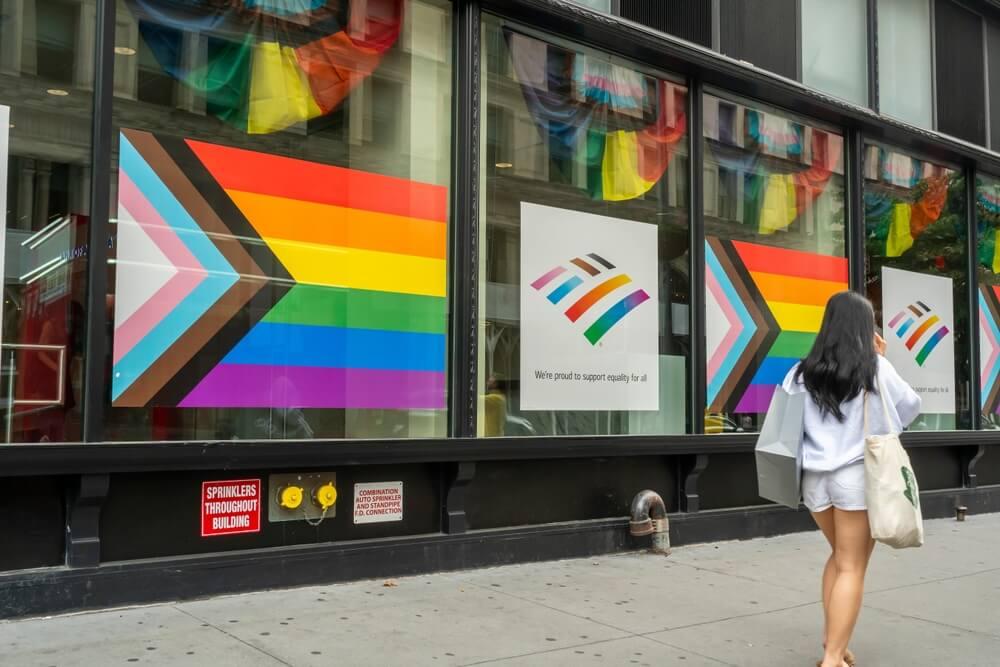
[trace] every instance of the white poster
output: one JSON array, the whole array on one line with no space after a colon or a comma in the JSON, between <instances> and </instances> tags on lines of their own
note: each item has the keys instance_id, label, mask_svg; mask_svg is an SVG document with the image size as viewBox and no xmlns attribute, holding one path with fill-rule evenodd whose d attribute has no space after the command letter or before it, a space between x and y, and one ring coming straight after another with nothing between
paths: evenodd
<instances>
[{"instance_id":1,"label":"white poster","mask_svg":"<svg viewBox=\"0 0 1000 667\"><path fill-rule=\"evenodd\" d=\"M7 203L7 195L9 148L10 110L8 106L0 105L0 284L5 280L5 270L7 223L6 219ZM3 304L5 300L0 294L0 346L2 346L3 338L2 324L3 318Z\"/></svg>"},{"instance_id":2,"label":"white poster","mask_svg":"<svg viewBox=\"0 0 1000 667\"><path fill-rule=\"evenodd\" d=\"M922 398L922 412L934 414L956 414L955 376L953 282L950 278L911 272L884 267L882 271L883 301L883 328L887 346L886 356L900 374Z\"/></svg>"},{"instance_id":3,"label":"white poster","mask_svg":"<svg viewBox=\"0 0 1000 667\"><path fill-rule=\"evenodd\" d=\"M521 203L521 230L520 321L521 327L520 410L654 411L659 409L658 304L657 226L539 205Z\"/></svg>"}]
</instances>

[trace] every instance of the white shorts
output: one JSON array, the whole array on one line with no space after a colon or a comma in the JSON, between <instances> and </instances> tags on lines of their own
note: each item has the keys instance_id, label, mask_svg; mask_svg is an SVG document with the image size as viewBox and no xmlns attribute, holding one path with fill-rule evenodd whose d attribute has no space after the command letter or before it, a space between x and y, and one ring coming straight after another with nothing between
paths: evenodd
<instances>
[{"instance_id":1,"label":"white shorts","mask_svg":"<svg viewBox=\"0 0 1000 667\"><path fill-rule=\"evenodd\" d=\"M805 506L812 512L821 512L832 507L842 510L851 511L866 510L865 491L865 471L863 462L859 461L836 470L823 472L804 470L802 474L802 495Z\"/></svg>"}]
</instances>

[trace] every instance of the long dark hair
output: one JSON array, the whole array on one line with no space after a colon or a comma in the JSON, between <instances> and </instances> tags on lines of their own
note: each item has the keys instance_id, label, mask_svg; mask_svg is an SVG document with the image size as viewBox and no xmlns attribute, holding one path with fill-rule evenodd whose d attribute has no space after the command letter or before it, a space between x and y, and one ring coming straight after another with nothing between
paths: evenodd
<instances>
[{"instance_id":1,"label":"long dark hair","mask_svg":"<svg viewBox=\"0 0 1000 667\"><path fill-rule=\"evenodd\" d=\"M796 375L801 378L811 397L820 408L822 414L831 414L840 422L845 418L840 407L843 402L853 399L863 391L875 392L878 363L874 340L875 332L874 312L871 303L858 293L845 291L835 294L828 300L820 330L808 355L799 366Z\"/></svg>"}]
</instances>

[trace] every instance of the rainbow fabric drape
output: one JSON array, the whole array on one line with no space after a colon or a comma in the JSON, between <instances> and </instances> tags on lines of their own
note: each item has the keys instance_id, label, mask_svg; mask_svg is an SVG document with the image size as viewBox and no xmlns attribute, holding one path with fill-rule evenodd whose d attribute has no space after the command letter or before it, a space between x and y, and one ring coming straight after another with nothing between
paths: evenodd
<instances>
[{"instance_id":1,"label":"rainbow fabric drape","mask_svg":"<svg viewBox=\"0 0 1000 667\"><path fill-rule=\"evenodd\" d=\"M386 53L398 40L403 16L403 0L128 0L139 22L140 35L161 68L171 76L205 95L208 112L254 135L275 132L327 114L336 109L358 84L373 73ZM190 66L184 47L185 42L200 35L207 37L207 58L200 65Z\"/></svg>"},{"instance_id":2,"label":"rainbow fabric drape","mask_svg":"<svg viewBox=\"0 0 1000 667\"><path fill-rule=\"evenodd\" d=\"M675 146L685 136L687 123L685 114L686 92L683 87L610 62L605 58L578 53L505 28L504 35L510 53L513 70L527 107L539 131L547 142L553 159L585 164L587 171L586 189L594 200L621 201L642 197L663 177L675 152Z\"/></svg>"},{"instance_id":3,"label":"rainbow fabric drape","mask_svg":"<svg viewBox=\"0 0 1000 667\"><path fill-rule=\"evenodd\" d=\"M887 194L870 192L865 194L865 213L869 234L880 240L885 239L885 257L899 257L911 248L916 238L939 219L943 211L947 196L949 176L946 174L925 179L925 187L919 199L914 202L902 201Z\"/></svg>"},{"instance_id":4,"label":"rainbow fabric drape","mask_svg":"<svg viewBox=\"0 0 1000 667\"><path fill-rule=\"evenodd\" d=\"M984 217L995 221L1000 215L1000 193L987 189L980 184L977 188L976 203L979 213L979 242L978 252L980 264L989 268L996 274L1000 274L1000 229L995 222L987 223Z\"/></svg>"},{"instance_id":5,"label":"rainbow fabric drape","mask_svg":"<svg viewBox=\"0 0 1000 667\"><path fill-rule=\"evenodd\" d=\"M802 157L806 133L801 125L781 120L788 129L764 131L766 114L747 108L747 134L751 143L757 143L757 150L747 153L741 148L738 158L721 150L714 151L713 160L723 168L743 176L743 223L757 227L759 234L768 235L787 228L816 202L825 190L841 156L839 151L830 149L830 135L818 129L811 129L811 164L801 171L790 173L770 173L763 164L762 155L779 155L798 159ZM780 128L780 123L771 123L772 128Z\"/></svg>"}]
</instances>

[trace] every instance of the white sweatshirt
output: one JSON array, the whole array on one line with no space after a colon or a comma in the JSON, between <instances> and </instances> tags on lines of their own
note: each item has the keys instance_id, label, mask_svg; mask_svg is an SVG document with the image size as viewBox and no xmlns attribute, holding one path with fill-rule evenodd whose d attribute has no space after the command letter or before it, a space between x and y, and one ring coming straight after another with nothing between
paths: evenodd
<instances>
[{"instance_id":1,"label":"white sweatshirt","mask_svg":"<svg viewBox=\"0 0 1000 667\"><path fill-rule=\"evenodd\" d=\"M841 423L831 414L822 415L819 407L814 401L807 399L805 405L803 452L803 469L813 471L832 471L864 459L863 393L840 405L845 418ZM879 355L878 380L886 393L890 423L886 423L881 400L877 393L868 397L869 434L899 433L920 414L921 398L900 376L888 360ZM801 393L806 391L801 378L795 379L796 366L787 374L782 387L790 393Z\"/></svg>"}]
</instances>

